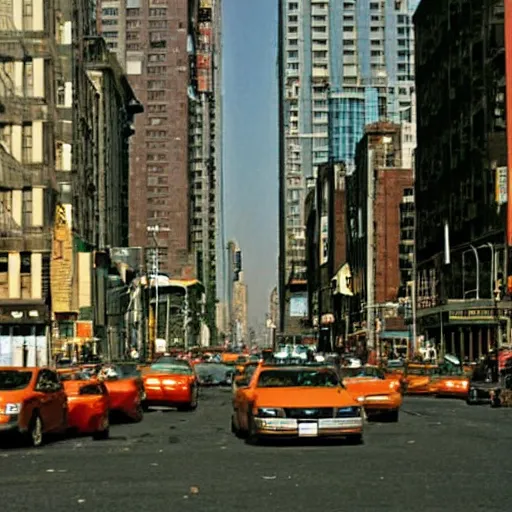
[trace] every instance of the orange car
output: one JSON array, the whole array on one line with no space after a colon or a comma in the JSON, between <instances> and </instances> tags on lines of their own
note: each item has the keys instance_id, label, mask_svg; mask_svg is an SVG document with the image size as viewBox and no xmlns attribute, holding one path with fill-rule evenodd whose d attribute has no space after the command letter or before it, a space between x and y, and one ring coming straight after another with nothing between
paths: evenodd
<instances>
[{"instance_id":1,"label":"orange car","mask_svg":"<svg viewBox=\"0 0 512 512\"><path fill-rule=\"evenodd\" d=\"M406 367L405 376L405 391L407 394L420 395L426 395L430 393L430 384L432 375L435 373L437 367L433 365L419 364L410 364Z\"/></svg>"},{"instance_id":2,"label":"orange car","mask_svg":"<svg viewBox=\"0 0 512 512\"><path fill-rule=\"evenodd\" d=\"M110 412L115 415L119 415L139 423L143 418L143 410L142 403L145 398L143 380L135 365L111 364L106 364L100 370L96 377L99 380L104 383L108 391L110 408Z\"/></svg>"},{"instance_id":3,"label":"orange car","mask_svg":"<svg viewBox=\"0 0 512 512\"><path fill-rule=\"evenodd\" d=\"M108 391L104 383L91 379L89 375L78 371L72 372L62 372L60 376L68 399L68 426L73 430L81 434L92 434L93 438L97 440L109 439L109 396Z\"/></svg>"},{"instance_id":4,"label":"orange car","mask_svg":"<svg viewBox=\"0 0 512 512\"><path fill-rule=\"evenodd\" d=\"M261 364L254 373L247 387L239 387L234 397L232 420L232 432L238 436L245 436L249 443L256 443L260 438L269 437L291 438L304 437L347 437L357 444L361 443L363 438L363 419L361 407L343 387L334 369L322 366L301 366Z\"/></svg>"},{"instance_id":5,"label":"orange car","mask_svg":"<svg viewBox=\"0 0 512 512\"><path fill-rule=\"evenodd\" d=\"M434 373L432 376L429 389L430 393L438 397L449 397L466 399L468 397L469 383L469 377L465 375L462 368L453 368L451 369Z\"/></svg>"},{"instance_id":6,"label":"orange car","mask_svg":"<svg viewBox=\"0 0 512 512\"><path fill-rule=\"evenodd\" d=\"M386 376L384 372L378 367L368 365L359 368L341 367L340 374L344 385L353 398L363 406L368 417L379 417L394 422L398 421L399 417L399 410L402 404L401 383L399 377L393 376Z\"/></svg>"},{"instance_id":7,"label":"orange car","mask_svg":"<svg viewBox=\"0 0 512 512\"><path fill-rule=\"evenodd\" d=\"M198 403L198 383L194 370L188 361L179 359L169 356L161 356L143 375L144 387L146 395L143 404L145 410L152 406L159 406L176 407L180 410L187 411L196 410Z\"/></svg>"},{"instance_id":8,"label":"orange car","mask_svg":"<svg viewBox=\"0 0 512 512\"><path fill-rule=\"evenodd\" d=\"M260 362L250 362L245 364L241 371L238 369L233 380L233 384L232 386L234 394L239 387L243 387L248 385L254 373L260 364Z\"/></svg>"},{"instance_id":9,"label":"orange car","mask_svg":"<svg viewBox=\"0 0 512 512\"><path fill-rule=\"evenodd\" d=\"M45 433L62 432L67 429L68 407L67 398L57 373L47 368L26 368L0 367L0 433L19 433L26 436L27 440L34 448L43 444Z\"/></svg>"}]
</instances>

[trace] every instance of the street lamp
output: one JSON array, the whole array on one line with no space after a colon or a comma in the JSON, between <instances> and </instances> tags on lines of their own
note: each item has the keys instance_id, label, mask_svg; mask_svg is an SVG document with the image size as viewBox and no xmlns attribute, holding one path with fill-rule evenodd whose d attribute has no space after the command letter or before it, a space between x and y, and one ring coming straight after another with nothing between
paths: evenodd
<instances>
[{"instance_id":1,"label":"street lamp","mask_svg":"<svg viewBox=\"0 0 512 512\"><path fill-rule=\"evenodd\" d=\"M152 226L147 226L147 232L151 233L153 238L154 244L153 269L153 273L155 281L155 341L158 337L159 313L159 250L157 233L162 232L168 232L171 230L168 228L164 228L157 225Z\"/></svg>"}]
</instances>

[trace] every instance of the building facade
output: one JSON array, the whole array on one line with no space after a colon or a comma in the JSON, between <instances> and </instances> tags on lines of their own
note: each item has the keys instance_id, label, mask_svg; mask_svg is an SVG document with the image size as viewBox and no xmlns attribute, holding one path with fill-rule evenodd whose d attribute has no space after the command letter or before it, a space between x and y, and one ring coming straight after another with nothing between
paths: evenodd
<instances>
[{"instance_id":1,"label":"building facade","mask_svg":"<svg viewBox=\"0 0 512 512\"><path fill-rule=\"evenodd\" d=\"M0 132L1 136L0 151L1 176L0 181L0 365L43 365L48 362L51 336L50 262L52 249L52 234L58 189L55 171L55 136L56 98L54 94L55 66L57 61L56 38L54 11L58 6L53 0L32 5L30 10L21 2L0 2Z\"/></svg>"},{"instance_id":2,"label":"building facade","mask_svg":"<svg viewBox=\"0 0 512 512\"><path fill-rule=\"evenodd\" d=\"M350 268L347 255L346 180L346 169L343 163L331 163L320 166L315 188L309 193L306 202L307 219L306 242L307 249L308 317L310 326L318 337L318 345L321 350L330 351L342 342L347 328L346 319L349 310L347 297L351 297Z\"/></svg>"},{"instance_id":3,"label":"building facade","mask_svg":"<svg viewBox=\"0 0 512 512\"><path fill-rule=\"evenodd\" d=\"M400 217L400 207L406 190L410 191L413 185L412 169L403 167L402 132L400 125L388 123L377 123L366 127L364 136L357 147L355 172L347 180L348 212L349 216L348 257L352 271L352 283L354 296L350 313L349 342L364 341L368 349L380 351L388 341L394 345L407 345L409 334L399 313L398 306L401 278L399 260L401 230Z\"/></svg>"},{"instance_id":4,"label":"building facade","mask_svg":"<svg viewBox=\"0 0 512 512\"><path fill-rule=\"evenodd\" d=\"M57 43L59 58L56 85L59 96L58 110L59 116L56 126L56 173L60 194L56 216L51 267L52 308L54 323L52 347L54 354L82 357L86 351L101 352L108 357L123 356L126 339L124 315L129 303L128 288L110 256L110 248L128 246L128 182L129 176L128 141L133 132L132 125L135 115L142 110L115 56L109 52L104 40L96 35L93 2L89 0L74 0L71 4L64 2L57 14Z\"/></svg>"},{"instance_id":5,"label":"building facade","mask_svg":"<svg viewBox=\"0 0 512 512\"><path fill-rule=\"evenodd\" d=\"M156 239L161 271L175 278L198 278L204 285L207 293L206 318L213 340L216 336L217 260L221 204L221 95L221 51L220 0L189 0L150 2L138 0L102 0L97 3L98 29L125 69L135 93L145 106L145 112L136 123L136 132L130 147L131 174L130 181L130 244L145 247L155 245L147 236L147 226L160 226Z\"/></svg>"},{"instance_id":6,"label":"building facade","mask_svg":"<svg viewBox=\"0 0 512 512\"><path fill-rule=\"evenodd\" d=\"M421 2L415 16L417 50L416 55L418 139L415 194L417 215L417 307L418 327L425 336L435 342L441 352L448 351L473 360L490 349L510 341L510 301L503 301L510 290L500 287L509 273L507 229L510 225L510 203L507 199L507 185L510 181L510 161L507 157L507 117L510 122L512 101L506 84L512 77L506 74L506 60L512 53L512 31L505 29L505 15L512 16L509 3L502 0L484 0L476 4L468 0ZM457 38L452 37L453 27L457 27Z\"/></svg>"},{"instance_id":7,"label":"building facade","mask_svg":"<svg viewBox=\"0 0 512 512\"><path fill-rule=\"evenodd\" d=\"M305 254L305 222L303 206L307 192L307 177L316 177L319 165L329 161L344 162L349 174L353 172L356 145L363 135L365 125L379 120L408 123L410 131L414 134L414 49L412 15L419 0L402 0L390 2L348 0L343 2L308 0L285 1L281 0L279 15L279 92L280 162L279 287L281 310L281 330L288 331L288 317L285 313L288 282L304 279L306 271Z\"/></svg>"}]
</instances>

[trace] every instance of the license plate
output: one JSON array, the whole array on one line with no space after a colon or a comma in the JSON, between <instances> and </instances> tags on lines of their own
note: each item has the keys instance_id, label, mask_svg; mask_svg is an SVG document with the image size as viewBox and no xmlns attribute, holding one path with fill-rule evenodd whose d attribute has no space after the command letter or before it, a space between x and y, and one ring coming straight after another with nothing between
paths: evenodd
<instances>
[{"instance_id":1,"label":"license plate","mask_svg":"<svg viewBox=\"0 0 512 512\"><path fill-rule=\"evenodd\" d=\"M298 433L300 437L313 437L318 436L318 424L316 423L300 423L298 426Z\"/></svg>"}]
</instances>

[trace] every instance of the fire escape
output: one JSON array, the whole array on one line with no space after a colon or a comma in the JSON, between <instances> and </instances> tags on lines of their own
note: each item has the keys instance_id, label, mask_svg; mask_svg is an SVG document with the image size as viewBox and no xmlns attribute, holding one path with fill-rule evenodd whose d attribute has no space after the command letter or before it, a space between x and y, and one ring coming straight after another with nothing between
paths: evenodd
<instances>
[{"instance_id":1,"label":"fire escape","mask_svg":"<svg viewBox=\"0 0 512 512\"><path fill-rule=\"evenodd\" d=\"M33 57L48 58L52 55L53 42L51 36L43 31L23 31L15 29L12 17L12 3L7 0L0 0L0 251L30 252L35 251L49 251L51 246L51 232L48 226L37 227L27 226L15 220L14 209L13 191L19 191L23 208L23 191L38 187L50 190L55 189L53 166L53 153L48 147L49 141L44 132L52 114L51 109L55 105L49 105L45 98L36 98L28 92L27 66L32 65L32 82L34 76ZM43 121L43 162L34 163L30 152L33 147L23 144L19 155L13 150L14 132L16 128L23 138L23 127L29 127L35 121ZM16 84L14 78L21 68L23 75L23 85ZM18 215L23 217L23 210Z\"/></svg>"}]
</instances>

